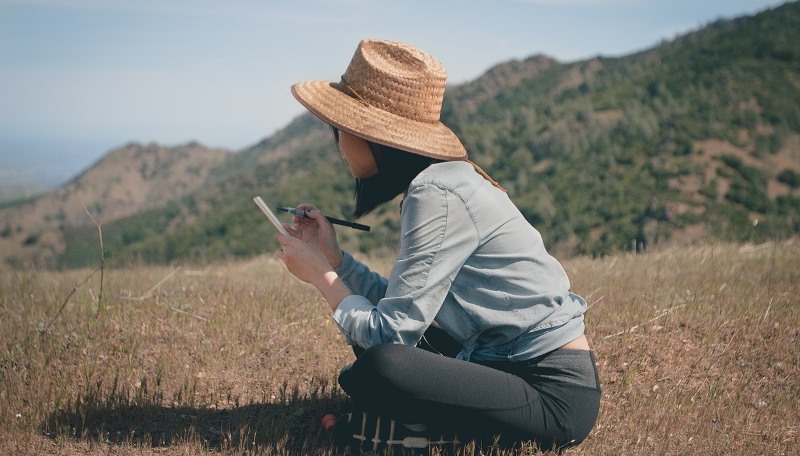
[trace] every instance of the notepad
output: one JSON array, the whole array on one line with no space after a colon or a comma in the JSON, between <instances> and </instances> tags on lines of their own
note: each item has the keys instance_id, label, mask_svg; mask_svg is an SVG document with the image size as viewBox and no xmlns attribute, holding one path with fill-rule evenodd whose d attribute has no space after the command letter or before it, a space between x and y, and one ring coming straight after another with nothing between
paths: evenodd
<instances>
[{"instance_id":1,"label":"notepad","mask_svg":"<svg viewBox=\"0 0 800 456\"><path fill-rule=\"evenodd\" d=\"M253 200L256 204L272 223L280 233L286 236L290 236L289 234L268 206L259 195L253 198Z\"/></svg>"}]
</instances>

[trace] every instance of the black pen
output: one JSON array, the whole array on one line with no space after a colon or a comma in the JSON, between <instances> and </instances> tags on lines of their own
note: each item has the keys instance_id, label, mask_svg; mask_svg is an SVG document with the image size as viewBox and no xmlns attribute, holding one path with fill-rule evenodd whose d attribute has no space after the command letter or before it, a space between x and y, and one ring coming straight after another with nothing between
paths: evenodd
<instances>
[{"instance_id":1,"label":"black pen","mask_svg":"<svg viewBox=\"0 0 800 456\"><path fill-rule=\"evenodd\" d=\"M370 227L368 226L353 222L339 219L328 216L325 217L330 223L345 226L364 231L370 231ZM278 207L277 209L284 212L290 213L296 216L307 218L310 218L304 210L298 210L294 208L286 207Z\"/></svg>"}]
</instances>

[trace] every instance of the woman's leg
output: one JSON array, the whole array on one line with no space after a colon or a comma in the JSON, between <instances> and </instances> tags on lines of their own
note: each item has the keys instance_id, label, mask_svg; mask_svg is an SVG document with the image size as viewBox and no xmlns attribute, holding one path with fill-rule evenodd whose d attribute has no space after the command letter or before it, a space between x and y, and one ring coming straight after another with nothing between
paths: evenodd
<instances>
[{"instance_id":1,"label":"woman's leg","mask_svg":"<svg viewBox=\"0 0 800 456\"><path fill-rule=\"evenodd\" d=\"M350 368L343 371L339 379L340 385L351 397L355 408L388 416L407 423L423 422L440 429L458 432L462 437L490 439L500 435L502 444L512 445L521 441L534 440L544 447L559 446L582 440L588 432L573 428L570 416L573 402L599 404L599 390L556 383L554 388L535 388L521 377L485 366L449 358L426 351L402 345L384 344L367 349ZM588 414L594 409L593 424L597 407L589 406Z\"/></svg>"}]
</instances>

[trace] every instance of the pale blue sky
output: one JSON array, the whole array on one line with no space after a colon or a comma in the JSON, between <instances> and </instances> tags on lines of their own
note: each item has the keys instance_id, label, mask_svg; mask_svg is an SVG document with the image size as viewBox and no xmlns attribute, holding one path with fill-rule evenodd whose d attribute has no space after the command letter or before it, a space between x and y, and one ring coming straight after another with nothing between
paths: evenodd
<instances>
[{"instance_id":1,"label":"pale blue sky","mask_svg":"<svg viewBox=\"0 0 800 456\"><path fill-rule=\"evenodd\" d=\"M339 79L361 38L394 39L414 44L438 58L449 70L451 84L473 80L494 64L543 52L562 61L582 60L597 55L618 56L641 50L719 19L752 14L784 2L772 0L402 0L293 0L271 1L241 0L0 0L0 172L10 156L31 155L60 143L66 160L92 160L113 147L132 141L177 144L195 140L208 145L238 150L270 135L303 111L288 90L292 83L308 79Z\"/></svg>"}]
</instances>

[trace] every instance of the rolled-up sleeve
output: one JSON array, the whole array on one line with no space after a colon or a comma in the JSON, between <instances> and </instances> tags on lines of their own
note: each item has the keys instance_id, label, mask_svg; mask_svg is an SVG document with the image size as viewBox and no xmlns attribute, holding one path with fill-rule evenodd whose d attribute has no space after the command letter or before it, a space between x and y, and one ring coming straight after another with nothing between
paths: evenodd
<instances>
[{"instance_id":1,"label":"rolled-up sleeve","mask_svg":"<svg viewBox=\"0 0 800 456\"><path fill-rule=\"evenodd\" d=\"M385 296L387 285L387 279L372 271L365 265L357 260L349 253L345 252L342 263L336 270L336 273L354 294L359 295L365 298L374 306Z\"/></svg>"},{"instance_id":2,"label":"rolled-up sleeve","mask_svg":"<svg viewBox=\"0 0 800 456\"><path fill-rule=\"evenodd\" d=\"M435 317L442 305L459 270L478 244L478 234L463 201L451 192L436 185L422 184L411 187L404 200L401 215L401 235L400 252L384 289L384 296L375 303L372 299L378 292L372 279L373 285L356 284L350 288L358 295L350 296L341 302L333 317L349 343L367 347L382 343L416 344ZM357 265L347 263L356 261L347 256L339 269L346 284L354 277L366 277L365 272L356 272ZM359 296L362 292L371 296Z\"/></svg>"}]
</instances>

